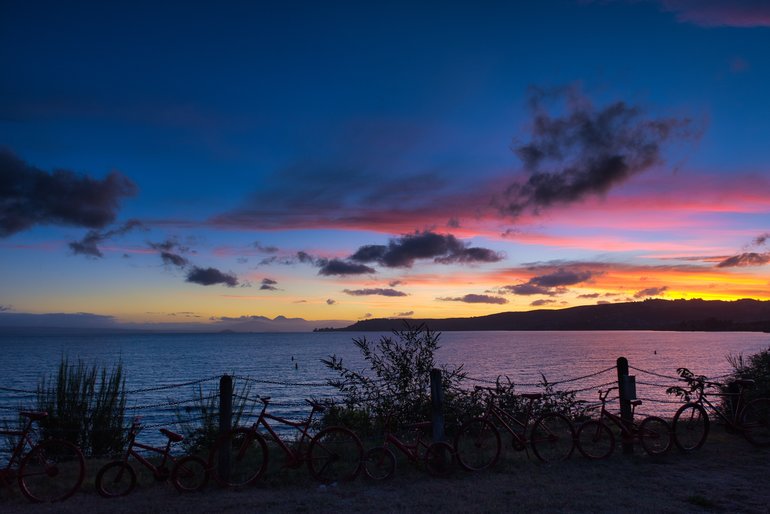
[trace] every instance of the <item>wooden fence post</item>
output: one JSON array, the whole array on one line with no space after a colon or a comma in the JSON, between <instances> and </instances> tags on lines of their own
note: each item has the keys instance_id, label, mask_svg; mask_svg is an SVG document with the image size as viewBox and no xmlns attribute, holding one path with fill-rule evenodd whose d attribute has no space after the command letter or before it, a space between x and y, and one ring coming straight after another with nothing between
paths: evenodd
<instances>
[{"instance_id":1,"label":"wooden fence post","mask_svg":"<svg viewBox=\"0 0 770 514\"><path fill-rule=\"evenodd\" d=\"M617 367L619 398L621 417L624 421L630 424L632 421L632 411L630 399L627 394L627 379L629 372L629 367L628 360L624 357L617 358ZM633 442L622 437L622 450L624 454L633 454Z\"/></svg>"},{"instance_id":2,"label":"wooden fence post","mask_svg":"<svg viewBox=\"0 0 770 514\"><path fill-rule=\"evenodd\" d=\"M220 378L219 395L219 436L222 437L229 433L231 429L232 415L232 377L228 375L224 375ZM219 453L218 469L220 477L228 478L230 466L229 457L229 452L224 451Z\"/></svg>"},{"instance_id":3,"label":"wooden fence post","mask_svg":"<svg viewBox=\"0 0 770 514\"><path fill-rule=\"evenodd\" d=\"M444 427L443 404L443 394L442 373L441 369L433 368L430 373L432 413L432 433L434 442L444 441Z\"/></svg>"}]
</instances>

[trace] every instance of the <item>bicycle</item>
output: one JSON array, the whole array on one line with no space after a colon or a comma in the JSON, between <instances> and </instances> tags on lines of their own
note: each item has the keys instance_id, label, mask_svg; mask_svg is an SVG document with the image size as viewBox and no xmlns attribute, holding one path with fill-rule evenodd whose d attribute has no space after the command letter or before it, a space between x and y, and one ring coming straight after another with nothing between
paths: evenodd
<instances>
[{"instance_id":1,"label":"bicycle","mask_svg":"<svg viewBox=\"0 0 770 514\"><path fill-rule=\"evenodd\" d=\"M429 443L423 439L423 434L432 429L432 424L429 420L405 425L416 433L414 442L406 442L401 440L393 433L388 430L389 422L392 416L388 415L383 425L385 429L383 445L369 449L363 457L363 466L367 477L373 480L385 480L390 478L394 475L396 467L396 458L389 445L394 446L412 462L416 464L422 461L429 472L437 476L445 476L451 473L455 462L454 448L448 443L441 441Z\"/></svg>"},{"instance_id":2,"label":"bicycle","mask_svg":"<svg viewBox=\"0 0 770 514\"><path fill-rule=\"evenodd\" d=\"M208 480L208 467L206 462L199 457L190 455L177 459L170 453L171 445L183 440L183 436L175 433L165 428L159 430L167 439L166 447L157 447L137 442L136 437L141 429L140 418L135 418L129 431L127 448L121 459L112 461L101 467L97 474L95 482L96 488L99 494L104 497L115 497L128 495L135 488L137 481L137 473L129 462L129 457L133 457L137 461L151 471L156 481L165 481L170 478L172 483L179 492L197 491L203 488ZM134 449L138 448L161 455L161 462L156 465ZM169 461L175 463L170 472L167 465Z\"/></svg>"},{"instance_id":3,"label":"bicycle","mask_svg":"<svg viewBox=\"0 0 770 514\"><path fill-rule=\"evenodd\" d=\"M48 438L34 442L32 424L48 417L48 412L20 411L20 416L28 419L21 430L0 430L0 435L18 437L18 441L13 447L10 458L5 468L0 471L0 486L10 486L12 480L16 478L21 491L31 502L51 502L62 501L70 497L79 489L85 474L85 461L82 453L76 445L64 440L53 438ZM29 451L23 456L25 447L29 447Z\"/></svg>"},{"instance_id":4,"label":"bicycle","mask_svg":"<svg viewBox=\"0 0 770 514\"><path fill-rule=\"evenodd\" d=\"M576 443L581 454L590 459L600 459L609 457L613 453L615 446L615 434L607 422L611 423L620 433L622 440L629 443L640 442L645 451L650 455L655 456L668 452L671 446L671 430L668 423L660 417L654 416L647 416L638 425L633 419L636 407L642 404L642 400L631 400L632 411L630 420L625 420L620 416L607 410L606 405L609 393L619 388L614 387L599 391L599 397L601 404L599 419L589 420L582 424L577 433Z\"/></svg>"},{"instance_id":5,"label":"bicycle","mask_svg":"<svg viewBox=\"0 0 770 514\"><path fill-rule=\"evenodd\" d=\"M747 440L755 446L764 447L770 446L770 398L757 398L745 403L744 391L754 386L754 381L749 379L740 379L733 382L738 389L736 392L729 391L726 384L707 380L703 375L696 376L686 368L679 368L677 372L688 385L689 390L676 385L667 389L667 393L683 397L686 403L679 408L673 418L673 431L675 446L684 451L692 451L700 448L704 444L710 429L710 419L705 407L708 406L714 414L726 424L729 429L742 433ZM726 407L721 408L710 401L709 396L721 397L732 406L732 412ZM719 392L707 393L706 388L717 388Z\"/></svg>"},{"instance_id":6,"label":"bicycle","mask_svg":"<svg viewBox=\"0 0 770 514\"><path fill-rule=\"evenodd\" d=\"M353 480L359 472L363 454L362 444L358 437L349 429L339 426L326 427L311 438L309 433L314 415L325 410L324 406L314 401L304 400L313 408L305 421L293 421L268 413L267 408L270 402L270 397L260 397L263 407L257 421L250 427L236 427L216 441L209 455L209 464L215 480L223 486L239 487L254 483L265 473L268 462L268 448L265 438L258 430L261 425L287 458L286 467L294 469L306 463L310 473L316 479L325 483ZM279 436L270 424L268 419L292 427L300 432L296 445L289 445Z\"/></svg>"},{"instance_id":7,"label":"bicycle","mask_svg":"<svg viewBox=\"0 0 770 514\"><path fill-rule=\"evenodd\" d=\"M463 468L470 471L478 471L494 465L501 455L501 437L495 422L511 435L513 448L518 451L526 450L529 444L537 458L544 462L548 462L567 459L573 453L575 433L571 422L564 415L557 413L546 413L539 416L531 424L534 402L544 397L542 393L530 393L519 396L529 401L522 419L507 412L494 404L499 395L499 389L475 386L475 390L490 392L483 417L473 418L461 426L455 438L455 450L458 461Z\"/></svg>"}]
</instances>

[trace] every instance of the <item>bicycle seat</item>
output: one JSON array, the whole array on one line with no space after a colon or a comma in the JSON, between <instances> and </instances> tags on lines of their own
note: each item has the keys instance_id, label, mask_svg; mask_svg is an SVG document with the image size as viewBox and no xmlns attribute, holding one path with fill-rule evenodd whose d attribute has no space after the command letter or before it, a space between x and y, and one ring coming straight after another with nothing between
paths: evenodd
<instances>
[{"instance_id":1,"label":"bicycle seat","mask_svg":"<svg viewBox=\"0 0 770 514\"><path fill-rule=\"evenodd\" d=\"M635 400L631 400L630 403L633 406L638 406L642 404L643 403L642 400L636 399Z\"/></svg>"},{"instance_id":2,"label":"bicycle seat","mask_svg":"<svg viewBox=\"0 0 770 514\"><path fill-rule=\"evenodd\" d=\"M170 441L175 442L179 442L183 440L185 438L181 435L173 432L167 429L161 427L160 432L167 437Z\"/></svg>"},{"instance_id":3,"label":"bicycle seat","mask_svg":"<svg viewBox=\"0 0 770 514\"><path fill-rule=\"evenodd\" d=\"M312 406L313 409L317 411L322 412L325 410L325 407L319 403L311 400L305 399L306 403L307 403Z\"/></svg>"},{"instance_id":4,"label":"bicycle seat","mask_svg":"<svg viewBox=\"0 0 770 514\"><path fill-rule=\"evenodd\" d=\"M43 411L20 411L19 413L21 416L30 418L32 420L40 420L46 418L48 415L48 413Z\"/></svg>"},{"instance_id":5,"label":"bicycle seat","mask_svg":"<svg viewBox=\"0 0 770 514\"><path fill-rule=\"evenodd\" d=\"M542 393L524 393L520 395L524 398L526 398L532 400L536 400L542 398Z\"/></svg>"}]
</instances>

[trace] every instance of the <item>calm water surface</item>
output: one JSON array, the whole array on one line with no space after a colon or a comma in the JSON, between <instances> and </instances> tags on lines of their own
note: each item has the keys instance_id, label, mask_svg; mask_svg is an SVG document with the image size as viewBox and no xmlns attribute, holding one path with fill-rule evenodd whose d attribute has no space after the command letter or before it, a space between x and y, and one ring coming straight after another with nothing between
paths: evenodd
<instances>
[{"instance_id":1,"label":"calm water surface","mask_svg":"<svg viewBox=\"0 0 770 514\"><path fill-rule=\"evenodd\" d=\"M205 394L214 394L218 385L217 376L225 373L277 383L251 382L251 395L271 395L276 405L273 412L299 418L307 412L301 399L333 396L334 391L318 384L333 376L319 361L334 353L355 369L365 365L352 342L354 336L377 340L383 333L325 332L281 334L135 334L87 336L0 336L0 388L26 390L34 389L41 377L55 371L62 356L108 366L120 361L125 369L128 389L133 390L212 377L201 384ZM463 364L469 376L483 383L504 374L510 377L522 392L537 391L542 372L550 383L595 373L615 365L616 359L624 355L635 368L671 377L678 367L687 367L697 373L713 377L728 373L731 368L725 356L740 354L748 355L770 346L770 335L762 333L634 332L445 332L441 336L437 362L451 366ZM129 397L130 414L141 414L147 424L171 423L175 419L173 406L147 406L189 400L195 391L195 385L176 388L132 393ZM637 377L637 397L651 399L643 407L646 412L664 413L675 409L662 387L675 381L632 370ZM29 395L0 389L0 420L7 419L19 405L30 401ZM598 375L562 384L559 389L585 389L614 380L616 373L612 370ZM597 394L595 389L578 393L581 398L593 400Z\"/></svg>"}]
</instances>

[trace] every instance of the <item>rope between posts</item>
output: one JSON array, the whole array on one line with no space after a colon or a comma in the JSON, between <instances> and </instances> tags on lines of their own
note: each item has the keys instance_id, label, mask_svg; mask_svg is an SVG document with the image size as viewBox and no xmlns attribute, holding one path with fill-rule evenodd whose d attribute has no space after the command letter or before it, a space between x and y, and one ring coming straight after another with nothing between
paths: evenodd
<instances>
[{"instance_id":1,"label":"rope between posts","mask_svg":"<svg viewBox=\"0 0 770 514\"><path fill-rule=\"evenodd\" d=\"M134 394L139 393L156 391L175 388L186 387L184 386L194 385L214 380L218 380L220 376L214 376L182 383L171 384L146 388L142 388L130 390L126 391L126 394Z\"/></svg>"},{"instance_id":2,"label":"rope between posts","mask_svg":"<svg viewBox=\"0 0 770 514\"><path fill-rule=\"evenodd\" d=\"M235 375L233 379L243 380L249 382L276 385L280 385L300 387L331 387L328 383L298 382L293 382L273 380L256 379L249 377Z\"/></svg>"}]
</instances>

